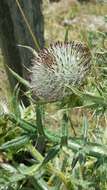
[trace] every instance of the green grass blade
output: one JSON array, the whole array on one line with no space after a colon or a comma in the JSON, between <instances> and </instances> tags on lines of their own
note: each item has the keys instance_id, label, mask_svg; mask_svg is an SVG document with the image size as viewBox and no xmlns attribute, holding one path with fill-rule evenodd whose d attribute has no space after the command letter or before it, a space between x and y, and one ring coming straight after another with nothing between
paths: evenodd
<instances>
[{"instance_id":1,"label":"green grass blade","mask_svg":"<svg viewBox=\"0 0 107 190\"><path fill-rule=\"evenodd\" d=\"M14 71L10 68L8 66L8 68L10 72L18 81L19 82L25 86L29 88L30 88L30 86L29 82L24 79L20 76Z\"/></svg>"},{"instance_id":2,"label":"green grass blade","mask_svg":"<svg viewBox=\"0 0 107 190\"><path fill-rule=\"evenodd\" d=\"M88 130L89 127L87 118L84 114L83 119L83 136L82 134L83 138L84 144L87 142Z\"/></svg>"},{"instance_id":3,"label":"green grass blade","mask_svg":"<svg viewBox=\"0 0 107 190\"><path fill-rule=\"evenodd\" d=\"M15 148L21 146L22 146L27 143L29 142L30 137L26 135L25 135L18 137L7 142L1 145L0 150L5 150L9 148Z\"/></svg>"},{"instance_id":4,"label":"green grass blade","mask_svg":"<svg viewBox=\"0 0 107 190\"><path fill-rule=\"evenodd\" d=\"M44 159L42 163L43 166L45 164L54 158L58 153L60 150L60 146L58 145L54 147L49 150L46 157Z\"/></svg>"},{"instance_id":5,"label":"green grass blade","mask_svg":"<svg viewBox=\"0 0 107 190\"><path fill-rule=\"evenodd\" d=\"M20 127L31 134L31 133L35 133L37 129L36 126L20 118L19 118L12 114L8 114L10 115L7 115L8 119L14 123L18 125L20 126L18 127Z\"/></svg>"}]
</instances>

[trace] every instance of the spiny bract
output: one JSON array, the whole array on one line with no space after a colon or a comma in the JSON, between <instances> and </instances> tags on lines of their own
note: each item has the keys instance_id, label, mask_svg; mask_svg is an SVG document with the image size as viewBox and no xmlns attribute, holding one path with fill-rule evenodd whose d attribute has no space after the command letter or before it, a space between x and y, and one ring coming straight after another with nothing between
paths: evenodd
<instances>
[{"instance_id":1,"label":"spiny bract","mask_svg":"<svg viewBox=\"0 0 107 190\"><path fill-rule=\"evenodd\" d=\"M35 98L38 98L46 102L50 102L60 100L66 96L70 95L72 93L69 87L67 86L79 86L82 84L87 73L90 69L91 63L91 55L89 49L83 44L79 42L73 42L68 42L64 43L58 42L54 44L50 45L50 47L49 48L45 48L39 51L34 57L32 61L32 65L30 69L31 70L30 77L30 81L31 89Z\"/></svg>"}]
</instances>

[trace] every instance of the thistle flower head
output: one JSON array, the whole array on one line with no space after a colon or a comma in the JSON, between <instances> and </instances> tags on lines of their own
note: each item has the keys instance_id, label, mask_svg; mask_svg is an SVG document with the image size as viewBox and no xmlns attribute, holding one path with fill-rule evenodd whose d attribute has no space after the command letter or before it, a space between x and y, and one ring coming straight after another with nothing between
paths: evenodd
<instances>
[{"instance_id":1,"label":"thistle flower head","mask_svg":"<svg viewBox=\"0 0 107 190\"><path fill-rule=\"evenodd\" d=\"M54 44L50 45L50 47L49 48L45 48L39 51L40 52L36 55L35 55L32 61L32 65L30 69L31 70L30 77L30 83L32 91L34 96L43 100L47 102L50 102L60 100L66 96L70 95L72 93L70 89L66 87L69 86L79 86L83 83L84 79L89 71L91 63L90 64L91 59L91 55L88 48L83 44L78 42L70 42L64 43L58 42Z\"/></svg>"}]
</instances>

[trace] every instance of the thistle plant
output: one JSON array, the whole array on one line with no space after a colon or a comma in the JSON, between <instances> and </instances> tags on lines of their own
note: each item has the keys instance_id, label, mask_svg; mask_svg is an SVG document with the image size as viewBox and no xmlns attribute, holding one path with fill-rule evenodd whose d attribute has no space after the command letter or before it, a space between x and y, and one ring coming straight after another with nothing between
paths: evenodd
<instances>
[{"instance_id":1,"label":"thistle plant","mask_svg":"<svg viewBox=\"0 0 107 190\"><path fill-rule=\"evenodd\" d=\"M77 87L81 85L86 77L90 69L91 63L91 54L88 48L83 44L79 42L71 41L73 42L66 42L64 43L58 42L49 46L49 48L45 48L41 50L37 53L36 52L32 61L32 65L30 68L30 73L29 78L30 87L35 98L38 99L42 100L46 102L51 102L60 100L67 96L71 95L72 93L70 88L68 87L72 86L76 86Z\"/></svg>"},{"instance_id":2,"label":"thistle plant","mask_svg":"<svg viewBox=\"0 0 107 190\"><path fill-rule=\"evenodd\" d=\"M106 190L107 188L107 166L107 146L98 142L99 138L94 134L94 143L92 133L91 134L92 138L89 138L89 126L87 117L84 115L83 119L82 130L78 138L74 138L65 133L65 128L68 128L67 123L62 122L61 128L64 129L64 134L52 132L48 128L41 125L41 120L39 113L35 120L35 108L34 111L33 121L29 116L29 112L31 115L32 107L30 109L25 111L22 107L24 117L20 117L20 114L5 114L1 116L0 121L3 127L10 121L12 125L5 137L10 137L9 134L14 135L13 131L17 132L17 127L21 131L12 139L6 142L2 140L5 143L1 143L0 150L7 153L12 154L17 151L17 157L19 161L19 153L22 149L21 156L25 159L19 163L13 158L12 164L8 163L2 163L0 169L0 176L1 180L0 184L3 190L7 189L18 189L22 190L31 188L31 190L38 189L42 190L47 189L51 190L54 189L60 190L65 189L69 190L82 189L96 189L96 187ZM82 85L86 76L90 70L91 64L91 56L90 52L86 46L80 43L74 42L68 43L59 43L52 45L47 49L40 50L37 54L32 48L28 47L32 52L34 56L30 70L30 80L26 81L19 76L13 71L9 69L18 80L32 90L34 97L41 98L45 101L49 102L59 100L66 96L70 95L72 93L70 86L76 87ZM106 99L106 94L102 93L101 95L85 94L75 88L74 89L76 94L82 98L91 100L95 108L104 110L107 106ZM44 137L48 141L44 155L43 155L37 150L33 144L37 141L40 136ZM28 158L23 155L23 151L31 154ZM28 159L28 163L24 162ZM103 177L103 181L99 180ZM13 153L10 153L12 149Z\"/></svg>"}]
</instances>

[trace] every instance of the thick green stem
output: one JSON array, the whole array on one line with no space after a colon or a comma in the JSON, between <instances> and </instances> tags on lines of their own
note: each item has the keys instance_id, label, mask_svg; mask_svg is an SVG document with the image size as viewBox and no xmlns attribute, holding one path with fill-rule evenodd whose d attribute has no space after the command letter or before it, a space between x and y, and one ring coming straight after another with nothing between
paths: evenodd
<instances>
[{"instance_id":1,"label":"thick green stem","mask_svg":"<svg viewBox=\"0 0 107 190\"><path fill-rule=\"evenodd\" d=\"M37 147L40 152L43 153L45 148L45 136L43 122L43 105L37 104L36 107L36 123L39 136L38 135Z\"/></svg>"}]
</instances>

